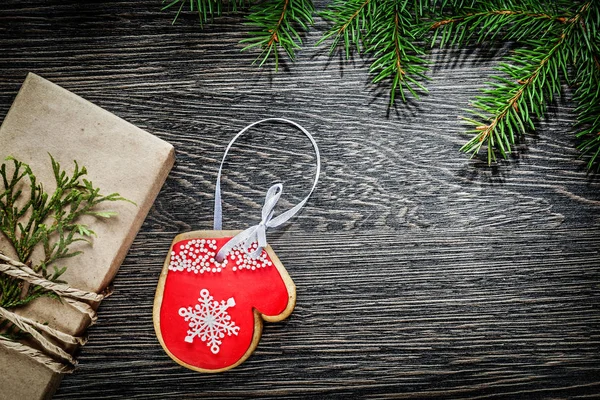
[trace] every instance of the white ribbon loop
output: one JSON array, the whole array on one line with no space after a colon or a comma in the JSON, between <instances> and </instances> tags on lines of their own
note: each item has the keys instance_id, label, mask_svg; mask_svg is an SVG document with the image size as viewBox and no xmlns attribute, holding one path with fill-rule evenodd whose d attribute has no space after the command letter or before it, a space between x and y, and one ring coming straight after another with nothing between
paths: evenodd
<instances>
[{"instance_id":1,"label":"white ribbon loop","mask_svg":"<svg viewBox=\"0 0 600 400\"><path fill-rule=\"evenodd\" d=\"M219 251L214 259L221 263L228 253L238 244L243 243L245 251L248 252L252 243L258 242L258 246L249 256L256 259L267 245L266 232L267 228L274 228L281 225L286 222L296 214L306 203L313 192L318 182L321 166L319 149L312 135L304 128L295 122L281 118L268 118L249 125L238 133L230 142L225 151L218 173L215 191L214 224L214 230L222 230L222 213L220 181L221 177L223 164L228 153L234 142L244 133L256 125L266 122L281 122L290 124L301 130L306 137L310 140L315 152L317 165L315 178L311 189L308 195L298 204L291 209L273 218L274 209L283 191L283 184L276 184L270 187L266 195L262 211L262 218L260 223L249 228L241 232L228 241Z\"/></svg>"}]
</instances>

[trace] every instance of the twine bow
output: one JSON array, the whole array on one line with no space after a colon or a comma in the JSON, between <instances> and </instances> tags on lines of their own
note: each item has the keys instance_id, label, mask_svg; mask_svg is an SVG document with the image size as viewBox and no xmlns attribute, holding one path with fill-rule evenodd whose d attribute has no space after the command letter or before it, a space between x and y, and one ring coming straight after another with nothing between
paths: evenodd
<instances>
[{"instance_id":1,"label":"twine bow","mask_svg":"<svg viewBox=\"0 0 600 400\"><path fill-rule=\"evenodd\" d=\"M84 345L87 338L73 336L26 317L4 308L0 306L0 318L7 320L23 331L28 333L31 339L37 343L46 352L59 359L61 361L56 361L44 353L32 347L22 343L13 341L0 335L0 344L26 355L56 372L63 373L72 372L77 363L75 358L54 343L55 341L64 345ZM0 252L0 273L19 279L53 292L63 301L89 317L92 325L96 320L96 312L87 302L99 303L106 295L73 288L67 285L50 281L41 276L25 264L12 259ZM53 340L48 339L46 335Z\"/></svg>"}]
</instances>

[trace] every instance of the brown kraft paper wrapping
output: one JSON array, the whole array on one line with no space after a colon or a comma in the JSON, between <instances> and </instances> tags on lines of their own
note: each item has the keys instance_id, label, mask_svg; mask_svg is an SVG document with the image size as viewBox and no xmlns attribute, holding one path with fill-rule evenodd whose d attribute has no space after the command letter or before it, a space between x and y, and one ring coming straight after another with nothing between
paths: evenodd
<instances>
[{"instance_id":1,"label":"brown kraft paper wrapping","mask_svg":"<svg viewBox=\"0 0 600 400\"><path fill-rule=\"evenodd\" d=\"M91 217L81 222L88 223L97 234L91 246L83 242L73 244L71 250L83 250L83 254L60 261L58 265L68 267L61 279L73 287L98 293L104 290L114 277L174 163L174 151L173 146L66 90L30 72L21 88L0 129L0 160L12 156L30 165L47 192L53 192L56 187L48 153L53 156L70 175L75 161L87 168L89 180L105 194L116 192L137 204L110 201L99 208L118 212L117 216L104 221ZM0 399L39 399L50 398L59 384L61 376L21 354L0 346ZM40 298L26 307L14 311L72 335L81 336L90 323L89 318L68 305L49 298ZM9 256L15 257L4 237L0 237L0 249Z\"/></svg>"}]
</instances>

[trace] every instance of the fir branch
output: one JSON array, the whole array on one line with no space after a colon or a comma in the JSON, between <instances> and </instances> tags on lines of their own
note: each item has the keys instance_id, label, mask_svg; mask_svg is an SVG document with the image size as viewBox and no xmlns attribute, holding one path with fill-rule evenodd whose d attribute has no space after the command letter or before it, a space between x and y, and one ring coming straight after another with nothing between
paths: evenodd
<instances>
[{"instance_id":1,"label":"fir branch","mask_svg":"<svg viewBox=\"0 0 600 400\"><path fill-rule=\"evenodd\" d=\"M363 33L372 22L372 16L376 14L378 10L377 7L379 3L375 0L334 0L328 7L328 8L319 14L324 19L332 23L332 27L323 36L317 44L320 44L327 40L332 39L330 47L330 54L332 54L338 49L343 49L347 60L350 58L353 48L359 53L362 51L364 39ZM343 46L339 45L343 38Z\"/></svg>"},{"instance_id":2,"label":"fir branch","mask_svg":"<svg viewBox=\"0 0 600 400\"><path fill-rule=\"evenodd\" d=\"M294 61L296 51L300 49L303 42L301 35L308 30L308 26L314 23L313 19L314 7L311 0L268 0L253 7L250 14L247 18L247 24L255 29L247 34L251 37L242 40L241 43L247 43L243 51L255 48L261 49L261 53L257 59L261 67L270 57L273 57L275 70L279 68L280 48L286 53L290 60Z\"/></svg>"},{"instance_id":3,"label":"fir branch","mask_svg":"<svg viewBox=\"0 0 600 400\"><path fill-rule=\"evenodd\" d=\"M189 11L198 13L201 25L221 15L225 11L247 10L251 4L250 13L246 18L246 24L256 29L248 33L248 37L240 42L246 44L242 51L258 48L261 52L257 59L260 66L272 57L276 71L280 65L280 49L287 55L290 60L294 61L296 52L300 49L303 43L302 36L314 22L312 17L314 10L312 0L267 0L259 2L247 0L163 0L163 10L173 8L177 9L173 24L184 9L185 5L189 3Z\"/></svg>"},{"instance_id":4,"label":"fir branch","mask_svg":"<svg viewBox=\"0 0 600 400\"><path fill-rule=\"evenodd\" d=\"M334 0L320 15L331 23L331 27L318 43L331 40L330 55L337 50L344 52L348 60L353 51L359 53L364 52L374 59L369 68L374 85L389 81L390 93L390 105L394 104L397 93L406 102L406 91L419 98L418 92L428 92L420 81L427 79L425 73L427 69L425 60L421 56L426 53L421 44L422 28L418 18L424 11L427 0L415 1L339 0Z\"/></svg>"},{"instance_id":5,"label":"fir branch","mask_svg":"<svg viewBox=\"0 0 600 400\"><path fill-rule=\"evenodd\" d=\"M569 17L552 14L550 10L545 10L544 12L527 10L520 7L513 9L493 9L489 3L483 5L482 10L471 12L437 21L430 26L434 32L431 39L432 46L439 40L440 46L451 45L449 46L462 45L473 42L478 44L488 40L494 40L500 35L504 41L521 40L534 37L539 38L551 33L557 25L565 23Z\"/></svg>"},{"instance_id":6,"label":"fir branch","mask_svg":"<svg viewBox=\"0 0 600 400\"><path fill-rule=\"evenodd\" d=\"M416 42L418 31L414 25L410 11L406 7L408 2L404 1L402 5L397 2L387 2L380 12L376 14L369 35L369 46L367 50L372 53L375 60L370 67L370 72L374 74L373 83L377 84L385 79L391 80L390 97L390 104L394 104L396 93L400 94L403 101L406 101L405 89L411 93L414 97L418 98L417 89L427 93L426 88L412 76L427 79L424 73L427 69L425 60L419 56L425 53L424 49Z\"/></svg>"},{"instance_id":7,"label":"fir branch","mask_svg":"<svg viewBox=\"0 0 600 400\"><path fill-rule=\"evenodd\" d=\"M427 91L422 83L426 78L427 66L424 57L424 43L459 46L489 42L511 42L518 48L498 68L500 75L491 77L491 86L475 99L473 117L465 119L475 125L475 136L461 149L474 155L486 147L488 163L495 161L497 153L506 159L522 135L535 129L536 122L544 116L548 104L559 94L563 82L575 85L578 117L576 134L582 141L579 147L588 158L588 167L600 161L599 79L600 60L598 28L600 19L600 2L589 0L333 0L319 15L332 25L317 44L329 42L330 55L338 51L348 60L354 51L371 59L370 69L373 84L389 87L391 106L399 94L404 102L411 93L414 98ZM313 5L312 0L269 0L259 1L229 0L165 0L166 8L179 7L178 15L188 3L190 10L198 12L202 23L220 14L227 6L235 9L252 3L251 14L246 18L255 29L243 41L246 45L243 50L261 49L256 62L262 66L270 59L274 60L275 70L279 65L281 52L293 61L303 42L302 35L312 23Z\"/></svg>"},{"instance_id":8,"label":"fir branch","mask_svg":"<svg viewBox=\"0 0 600 400\"><path fill-rule=\"evenodd\" d=\"M172 23L174 24L177 20L187 3L189 3L189 11L198 13L201 26L210 20L213 21L216 16L222 16L223 10L236 12L236 11L244 6L246 2L245 0L175 0L162 0L163 6L162 10L173 8L177 10Z\"/></svg>"},{"instance_id":9,"label":"fir branch","mask_svg":"<svg viewBox=\"0 0 600 400\"><path fill-rule=\"evenodd\" d=\"M600 127L600 29L596 21L600 21L600 5L596 3L589 3L589 8L577 25L571 48L573 49L573 57L577 63L575 82L576 86L575 99L578 104L576 111L578 115L577 122L575 126L579 131L576 136L582 140L578 147L588 159L587 167L592 170L596 165L596 171L600 170ZM577 43L584 43L586 46L576 46Z\"/></svg>"},{"instance_id":10,"label":"fir branch","mask_svg":"<svg viewBox=\"0 0 600 400\"><path fill-rule=\"evenodd\" d=\"M522 49L515 51L515 55L508 58L511 64L503 63L497 68L502 72L510 77L493 76L492 88L483 91L484 96L478 96L473 103L474 107L490 116L483 115L478 111L471 111L478 119L465 119L477 127L471 132L478 133L460 149L475 156L483 145L487 144L487 154L488 164L496 160L495 149L505 158L512 151L512 147L520 136L526 133L528 129L535 129L533 117L542 118L545 113L547 103L552 101L554 95L560 93L560 71L566 72L567 67L566 59L561 51L564 41L564 35L554 44L549 45L544 41L529 41L530 49Z\"/></svg>"},{"instance_id":11,"label":"fir branch","mask_svg":"<svg viewBox=\"0 0 600 400\"><path fill-rule=\"evenodd\" d=\"M29 265L46 279L57 282L66 269L54 265L60 260L78 255L81 252L70 250L70 246L79 241L87 241L95 233L85 225L78 222L83 216L110 217L113 213L95 211L99 205L106 202L128 201L116 193L104 195L89 181L83 178L87 173L85 167L80 168L76 161L71 177L61 168L59 163L50 156L56 187L52 194L47 193L28 165L13 158L7 158L12 162L11 173L6 163L0 165L0 174L4 188L0 193L0 237L4 236L17 254L20 261ZM21 280L0 274L0 307L11 308L25 305L33 300L43 296L57 297L52 293L38 286L26 285ZM43 258L33 265L31 258L33 251L39 243L43 248ZM27 186L30 195L25 196L24 191ZM53 270L48 270L51 265Z\"/></svg>"},{"instance_id":12,"label":"fir branch","mask_svg":"<svg viewBox=\"0 0 600 400\"><path fill-rule=\"evenodd\" d=\"M595 50L591 49L585 55L581 53L581 41L586 40L589 47L598 42L598 38L591 35L587 38L579 37L593 2L589 1L573 9L563 1L556 1L553 7L548 2L527 2L498 1L489 3L477 2L476 12L466 12L461 16L442 20L432 24L432 29L441 30L441 43L463 45L472 42L479 43L485 40L499 39L516 41L520 47L507 59L508 63L502 63L498 68L503 76L492 76L491 88L485 90L472 104L476 110L471 110L474 117L464 119L475 126L473 138L460 149L475 156L486 145L488 163L495 162L497 153L506 158L520 137L529 131L535 130L535 121L542 119L545 114L547 105L560 93L562 79L569 79L571 65L589 72L589 68L581 65L589 63ZM580 108L580 125L592 122L590 118L597 116L597 109L587 106L584 114ZM581 89L577 97L589 105L598 99L590 97L595 91ZM581 148L588 152L600 146L593 138L582 143ZM579 136L590 136L591 130L595 129L595 122L585 130ZM597 88L597 81L583 83L582 87ZM598 19L597 15L588 24L592 24L595 33ZM597 75L579 71L578 75L592 78ZM593 160L599 154L594 151Z\"/></svg>"}]
</instances>

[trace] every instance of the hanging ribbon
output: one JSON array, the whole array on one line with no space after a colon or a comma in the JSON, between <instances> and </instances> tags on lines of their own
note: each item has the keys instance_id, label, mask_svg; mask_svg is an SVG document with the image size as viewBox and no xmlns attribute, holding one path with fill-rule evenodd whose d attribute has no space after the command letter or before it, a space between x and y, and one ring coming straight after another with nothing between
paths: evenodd
<instances>
[{"instance_id":1,"label":"hanging ribbon","mask_svg":"<svg viewBox=\"0 0 600 400\"><path fill-rule=\"evenodd\" d=\"M218 262L222 261L227 254L237 245L242 244L247 252L252 243L258 242L258 247L249 255L254 258L258 257L267 245L266 232L268 228L274 228L283 224L293 217L306 203L315 189L318 182L321 167L320 154L317 144L313 137L307 130L297 123L287 119L281 118L268 118L256 122L249 125L243 129L229 142L222 159L217 176L215 194L214 219L214 230L222 230L222 214L221 191L220 183L221 179L223 165L229 151L236 140L254 126L267 122L279 122L292 125L299 129L311 142L315 152L316 158L316 173L312 187L307 196L299 203L289 210L275 217L273 217L275 207L283 191L283 184L276 184L271 186L267 192L262 211L262 218L259 224L253 226L241 232L228 241L219 251L215 257Z\"/></svg>"}]
</instances>

